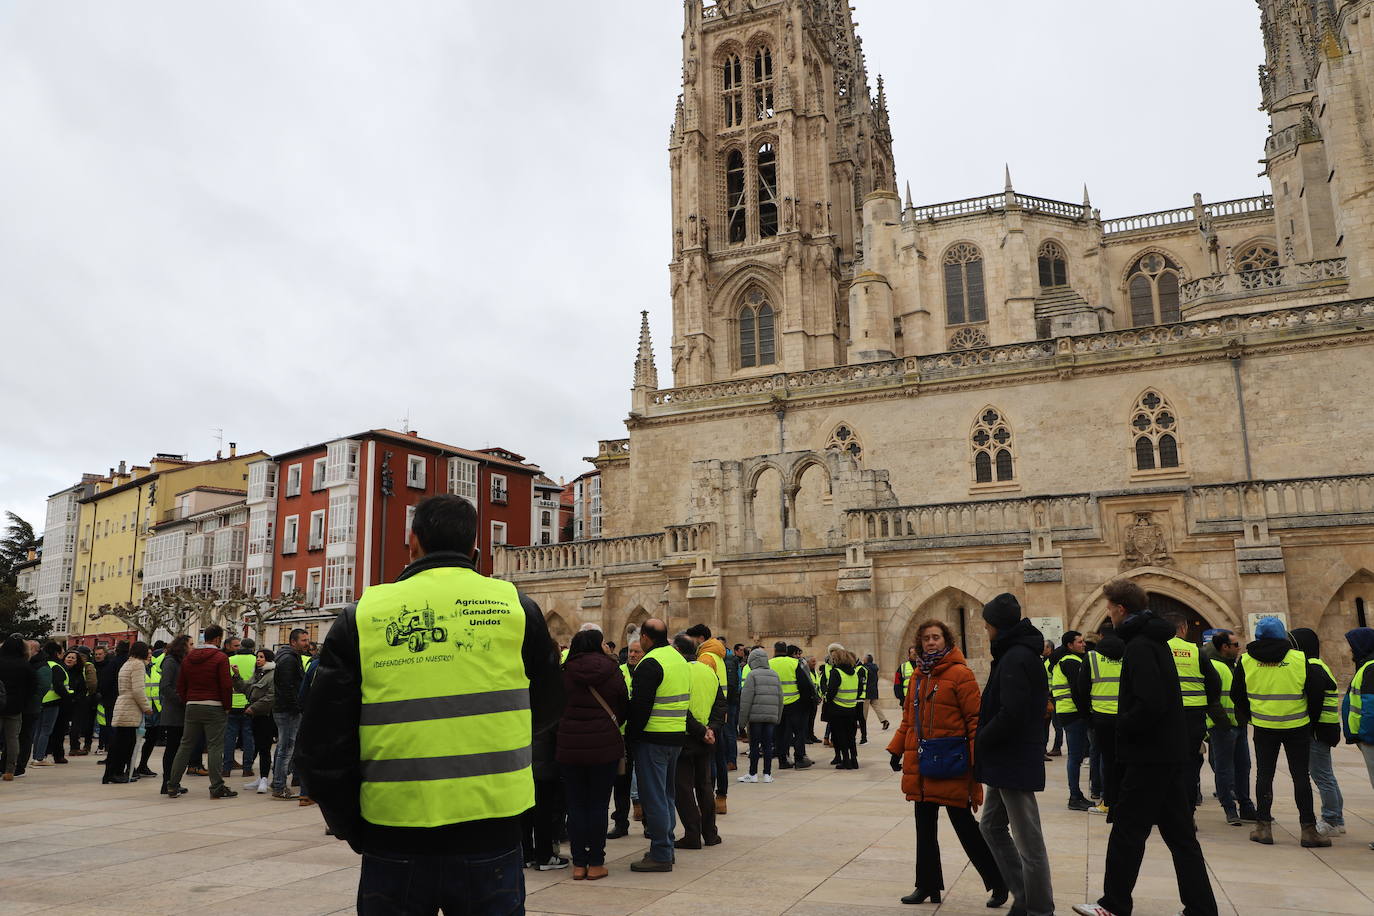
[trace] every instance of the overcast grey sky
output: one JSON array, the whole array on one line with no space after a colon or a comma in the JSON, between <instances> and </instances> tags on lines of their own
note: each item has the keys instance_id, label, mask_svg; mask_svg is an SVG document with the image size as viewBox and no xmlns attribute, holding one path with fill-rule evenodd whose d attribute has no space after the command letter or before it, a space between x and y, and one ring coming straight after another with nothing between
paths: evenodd
<instances>
[{"instance_id":1,"label":"overcast grey sky","mask_svg":"<svg viewBox=\"0 0 1374 916\"><path fill-rule=\"evenodd\" d=\"M4 319L0 380L9 396L0 449L0 508L14 508L41 528L45 496L92 472L166 451L212 458L214 427L245 450L279 451L410 418L423 435L471 448L498 444L526 455L555 477L579 474L597 439L623 437L640 309L649 309L665 387L670 326L667 137L680 80L681 3L671 0L473 2L469 0L198 0L0 0L0 290ZM1187 205L1195 189L1212 201L1267 191L1257 163L1266 133L1255 76L1263 52L1252 0L1158 0L1146 5L1087 0L936 2L929 0L854 0L872 76L886 75L898 171L920 204L996 192L1008 161L1019 191L1077 202L1084 182L1107 217Z\"/></svg>"}]
</instances>

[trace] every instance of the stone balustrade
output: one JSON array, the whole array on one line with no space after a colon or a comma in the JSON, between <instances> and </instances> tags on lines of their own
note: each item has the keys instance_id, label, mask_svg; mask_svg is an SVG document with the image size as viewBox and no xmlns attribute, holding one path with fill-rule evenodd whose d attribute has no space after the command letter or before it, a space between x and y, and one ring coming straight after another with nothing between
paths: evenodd
<instances>
[{"instance_id":1,"label":"stone balustrade","mask_svg":"<svg viewBox=\"0 0 1374 916\"><path fill-rule=\"evenodd\" d=\"M1090 493L1074 495L949 503L916 506L850 510L846 512L850 540L868 542L894 540L985 542L1026 539L1034 531L1054 531L1057 539L1094 536L1097 529L1096 499Z\"/></svg>"},{"instance_id":2,"label":"stone balustrade","mask_svg":"<svg viewBox=\"0 0 1374 916\"><path fill-rule=\"evenodd\" d=\"M552 545L521 547L498 547L495 559L495 575L504 578L607 567L656 564L664 557L664 532L624 537L581 540Z\"/></svg>"},{"instance_id":3,"label":"stone balustrade","mask_svg":"<svg viewBox=\"0 0 1374 916\"><path fill-rule=\"evenodd\" d=\"M1206 219L1223 220L1246 219L1269 214L1273 209L1273 195L1256 195L1256 196L1204 204L1199 201L1192 206L1103 220L1102 229L1104 236L1170 227Z\"/></svg>"},{"instance_id":4,"label":"stone balustrade","mask_svg":"<svg viewBox=\"0 0 1374 916\"><path fill-rule=\"evenodd\" d=\"M1358 521L1368 524L1367 517L1374 516L1374 474L1200 486L1191 489L1190 518L1200 528L1231 530L1253 519L1265 518L1270 528L1330 526Z\"/></svg>"},{"instance_id":5,"label":"stone balustrade","mask_svg":"<svg viewBox=\"0 0 1374 916\"><path fill-rule=\"evenodd\" d=\"M597 460L623 458L627 458L630 453L630 440L628 438L615 440L599 440Z\"/></svg>"},{"instance_id":6,"label":"stone balustrade","mask_svg":"<svg viewBox=\"0 0 1374 916\"><path fill-rule=\"evenodd\" d=\"M712 552L715 547L715 523L698 523L678 526L670 526L666 528L667 541L664 548L668 554L673 555Z\"/></svg>"},{"instance_id":7,"label":"stone balustrade","mask_svg":"<svg viewBox=\"0 0 1374 916\"><path fill-rule=\"evenodd\" d=\"M1237 271L1203 277L1181 284L1181 301L1185 307L1213 300L1232 298L1250 298L1268 291L1283 292L1326 286L1343 287L1350 277L1347 258L1336 258L1244 271Z\"/></svg>"}]
</instances>

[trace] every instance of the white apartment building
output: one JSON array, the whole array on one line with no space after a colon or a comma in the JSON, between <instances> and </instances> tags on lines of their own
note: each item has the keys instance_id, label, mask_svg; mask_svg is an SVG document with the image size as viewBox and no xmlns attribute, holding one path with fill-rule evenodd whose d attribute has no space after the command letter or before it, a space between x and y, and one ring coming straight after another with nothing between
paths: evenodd
<instances>
[{"instance_id":1,"label":"white apartment building","mask_svg":"<svg viewBox=\"0 0 1374 916\"><path fill-rule=\"evenodd\" d=\"M41 614L50 618L54 623L56 637L65 637L70 630L71 603L77 545L77 532L80 509L78 501L94 492L92 481L98 479L99 475L85 474L80 483L52 495L48 498L43 538L44 550L42 563L38 568L38 575L32 591Z\"/></svg>"}]
</instances>

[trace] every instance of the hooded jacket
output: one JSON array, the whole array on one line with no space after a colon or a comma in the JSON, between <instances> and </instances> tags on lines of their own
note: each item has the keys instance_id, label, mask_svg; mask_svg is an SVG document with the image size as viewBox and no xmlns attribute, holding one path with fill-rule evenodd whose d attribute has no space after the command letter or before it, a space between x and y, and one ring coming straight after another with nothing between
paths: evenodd
<instances>
[{"instance_id":1,"label":"hooded jacket","mask_svg":"<svg viewBox=\"0 0 1374 916\"><path fill-rule=\"evenodd\" d=\"M977 735L980 706L980 695L976 680L959 648L953 646L928 675L923 675L918 667L913 675L903 706L902 720L887 748L889 754L902 754L902 788L907 800L966 808L983 802L983 794L973 766L963 775L946 779L925 778L919 771L919 742L921 738L967 738L970 755Z\"/></svg>"},{"instance_id":2,"label":"hooded jacket","mask_svg":"<svg viewBox=\"0 0 1374 916\"><path fill-rule=\"evenodd\" d=\"M1090 660L1085 656L1079 669L1077 677L1069 684L1077 708L1097 723L1105 723L1114 719L1113 715L1094 711L1091 704L1091 687L1092 681ZM1125 643L1112 629L1103 634L1092 650L1112 660L1119 661L1124 657Z\"/></svg>"},{"instance_id":3,"label":"hooded jacket","mask_svg":"<svg viewBox=\"0 0 1374 916\"><path fill-rule=\"evenodd\" d=\"M1294 647L1302 651L1307 659L1320 659L1320 641L1316 632L1308 628L1298 628L1290 631L1290 641ZM1340 742L1342 729L1339 723L1320 723L1320 711L1311 720L1315 739L1330 747L1336 747ZM1323 693L1336 690L1338 685L1321 667L1308 664L1308 681L1315 679L1322 683Z\"/></svg>"},{"instance_id":4,"label":"hooded jacket","mask_svg":"<svg viewBox=\"0 0 1374 916\"><path fill-rule=\"evenodd\" d=\"M1043 637L1030 621L1023 618L1007 630L998 632L991 645L993 663L981 698L979 724L975 745L975 770L979 782L991 787L1013 790L1039 792L1045 789L1043 714L1048 700L1048 686L1042 661Z\"/></svg>"},{"instance_id":5,"label":"hooded jacket","mask_svg":"<svg viewBox=\"0 0 1374 916\"><path fill-rule=\"evenodd\" d=\"M1116 630L1125 644L1117 721L1117 758L1121 764L1181 764L1188 760L1188 730L1177 669L1168 641L1176 635L1175 627L1146 610L1128 617Z\"/></svg>"},{"instance_id":6,"label":"hooded jacket","mask_svg":"<svg viewBox=\"0 0 1374 916\"><path fill-rule=\"evenodd\" d=\"M220 648L213 646L201 646L190 651L180 667L177 682L177 693L185 704L214 700L220 701L226 711L232 707L232 696L228 657Z\"/></svg>"},{"instance_id":7,"label":"hooded jacket","mask_svg":"<svg viewBox=\"0 0 1374 916\"><path fill-rule=\"evenodd\" d=\"M779 677L769 665L767 652L762 649L753 649L747 659L749 675L741 691L739 721L746 724L761 723L781 723L783 708L782 690Z\"/></svg>"},{"instance_id":8,"label":"hooded jacket","mask_svg":"<svg viewBox=\"0 0 1374 916\"><path fill-rule=\"evenodd\" d=\"M1359 693L1354 692L1353 680L1342 702L1342 728L1348 743L1362 743L1374 745L1374 669L1366 671ZM1364 664L1374 661L1374 628L1362 627L1349 630L1344 637L1351 649L1357 673ZM1352 708L1361 714L1359 733L1351 733L1346 726L1349 721L1349 714Z\"/></svg>"},{"instance_id":9,"label":"hooded jacket","mask_svg":"<svg viewBox=\"0 0 1374 916\"><path fill-rule=\"evenodd\" d=\"M556 761L561 764L586 766L614 763L624 757L625 751L619 727L625 720L629 699L623 676L615 662L602 652L585 652L570 656L564 664L562 674L565 704L557 732ZM614 722L590 692L596 690L615 716Z\"/></svg>"},{"instance_id":10,"label":"hooded jacket","mask_svg":"<svg viewBox=\"0 0 1374 916\"><path fill-rule=\"evenodd\" d=\"M257 670L247 686L245 693L247 704L245 711L251 716L271 716L274 710L275 692L275 661L265 663Z\"/></svg>"},{"instance_id":11,"label":"hooded jacket","mask_svg":"<svg viewBox=\"0 0 1374 916\"><path fill-rule=\"evenodd\" d=\"M1320 716L1329 679L1317 667L1306 665L1307 672L1304 689L1307 711L1310 722L1316 723ZM1246 646L1245 653L1260 662L1275 663L1282 662L1287 653L1296 647L1285 637L1265 637L1254 640ZM1237 722L1241 725L1247 724L1251 719L1249 698L1245 680L1245 666L1239 663L1235 665L1231 691ZM1254 728L1265 728L1255 722ZM1313 676L1314 671L1323 676Z\"/></svg>"},{"instance_id":12,"label":"hooded jacket","mask_svg":"<svg viewBox=\"0 0 1374 916\"><path fill-rule=\"evenodd\" d=\"M22 640L15 638L5 641L3 648L0 648L0 683L4 686L5 701L0 706L0 716L20 715L29 708L37 686L37 679L34 669L30 666L25 645Z\"/></svg>"},{"instance_id":13,"label":"hooded jacket","mask_svg":"<svg viewBox=\"0 0 1374 916\"><path fill-rule=\"evenodd\" d=\"M721 640L711 637L703 641L697 649L697 660L708 667L714 672L724 671L726 650ZM716 674L719 681L720 675Z\"/></svg>"}]
</instances>

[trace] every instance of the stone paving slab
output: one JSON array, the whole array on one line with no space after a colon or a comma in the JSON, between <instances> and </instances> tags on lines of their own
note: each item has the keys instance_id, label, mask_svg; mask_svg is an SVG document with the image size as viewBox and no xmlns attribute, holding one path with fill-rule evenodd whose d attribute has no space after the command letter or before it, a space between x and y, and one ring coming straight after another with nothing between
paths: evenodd
<instances>
[{"instance_id":1,"label":"stone paving slab","mask_svg":"<svg viewBox=\"0 0 1374 916\"><path fill-rule=\"evenodd\" d=\"M325 835L318 811L243 791L236 800L210 800L204 779L190 781L191 794L172 802L156 795L156 782L101 786L98 762L87 756L62 767L34 768L21 780L0 784L0 915L47 912L54 916L246 913L268 907L298 916L353 912L360 860L347 846ZM829 751L813 748L820 765L805 771L779 771L773 785L731 783L730 814L720 819L722 846L681 853L673 874L635 874L627 866L645 853L646 841L636 835L608 843L609 878L598 882L572 882L570 871L526 873L529 912L549 916L702 916L712 902L737 901L729 911L767 916L871 916L894 912L967 916L990 913L981 881L969 866L947 820L941 819L942 863L947 884L942 904L905 908L898 900L914 883L914 831L911 806L903 798L881 745L860 747L861 770L839 772L825 765ZM1229 828L1212 800L1198 812L1198 828L1222 913L1240 916L1295 916L1299 914L1374 914L1374 796L1360 755L1350 747L1336 751L1336 770L1345 799L1348 834L1323 851L1300 848L1289 780L1282 767L1276 781L1276 846L1266 848L1247 842L1248 828ZM1100 894L1108 825L1098 816L1067 810L1063 759L1048 765L1049 789L1039 798L1060 915ZM1136 916L1174 916L1179 909L1173 870L1164 845L1152 837L1138 888ZM1211 790L1211 776L1204 771L1204 793Z\"/></svg>"}]
</instances>

